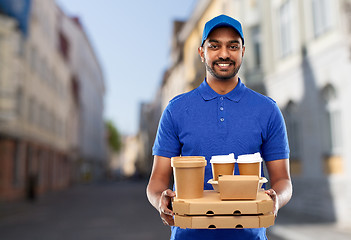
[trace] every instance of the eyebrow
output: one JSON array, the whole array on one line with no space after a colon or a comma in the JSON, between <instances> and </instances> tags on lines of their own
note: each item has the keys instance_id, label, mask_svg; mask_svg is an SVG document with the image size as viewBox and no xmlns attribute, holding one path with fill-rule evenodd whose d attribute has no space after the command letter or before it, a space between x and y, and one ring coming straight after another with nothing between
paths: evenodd
<instances>
[{"instance_id":1,"label":"eyebrow","mask_svg":"<svg viewBox=\"0 0 351 240\"><path fill-rule=\"evenodd\" d=\"M229 42L232 43L239 43L240 45L240 41L238 40L233 40Z\"/></svg>"},{"instance_id":2,"label":"eyebrow","mask_svg":"<svg viewBox=\"0 0 351 240\"><path fill-rule=\"evenodd\" d=\"M212 39L207 40L211 43L220 43L220 41L213 39ZM240 43L240 41L238 40L233 40L228 42L232 44L235 43L241 44Z\"/></svg>"}]
</instances>

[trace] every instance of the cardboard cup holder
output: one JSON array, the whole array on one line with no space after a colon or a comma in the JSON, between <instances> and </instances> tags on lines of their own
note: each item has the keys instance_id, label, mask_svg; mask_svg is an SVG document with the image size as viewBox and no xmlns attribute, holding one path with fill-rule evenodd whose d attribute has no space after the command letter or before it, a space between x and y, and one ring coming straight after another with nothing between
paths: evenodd
<instances>
[{"instance_id":1,"label":"cardboard cup holder","mask_svg":"<svg viewBox=\"0 0 351 240\"><path fill-rule=\"evenodd\" d=\"M267 183L269 181L264 177L260 177L259 184L259 188L258 186L259 190L262 189L264 183Z\"/></svg>"},{"instance_id":2,"label":"cardboard cup holder","mask_svg":"<svg viewBox=\"0 0 351 240\"><path fill-rule=\"evenodd\" d=\"M216 181L212 179L210 179L210 181L209 179L207 183L211 184L214 190L214 191L219 192L218 181Z\"/></svg>"},{"instance_id":3,"label":"cardboard cup holder","mask_svg":"<svg viewBox=\"0 0 351 240\"><path fill-rule=\"evenodd\" d=\"M211 184L214 190L215 191L219 193L220 192L219 187L219 182L212 179L209 179L207 183ZM263 184L268 182L268 180L264 177L260 177L259 180L258 190L260 190L262 188ZM225 175L220 175L219 177L223 176L227 176ZM235 175L238 176L240 178L239 176L243 176L241 175Z\"/></svg>"}]
</instances>

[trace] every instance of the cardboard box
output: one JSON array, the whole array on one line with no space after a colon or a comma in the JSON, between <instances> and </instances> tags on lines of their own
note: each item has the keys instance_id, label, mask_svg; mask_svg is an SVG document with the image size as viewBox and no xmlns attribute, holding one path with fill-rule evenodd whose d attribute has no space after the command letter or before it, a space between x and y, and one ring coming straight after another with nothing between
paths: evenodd
<instances>
[{"instance_id":1,"label":"cardboard box","mask_svg":"<svg viewBox=\"0 0 351 240\"><path fill-rule=\"evenodd\" d=\"M214 181L213 179L209 179L207 183L211 184L213 188L216 192L219 192L218 181ZM263 184L268 182L268 180L264 177L260 177L259 181L259 185L258 189L261 190L262 190L262 188Z\"/></svg>"},{"instance_id":2,"label":"cardboard box","mask_svg":"<svg viewBox=\"0 0 351 240\"><path fill-rule=\"evenodd\" d=\"M259 185L259 177L252 175L224 175L219 177L218 184L220 194L220 198L223 200L250 199L256 199Z\"/></svg>"},{"instance_id":3,"label":"cardboard box","mask_svg":"<svg viewBox=\"0 0 351 240\"><path fill-rule=\"evenodd\" d=\"M185 216L175 215L174 219L175 221L175 226L182 228L207 229L234 228L240 229L241 228L259 228L264 227L266 228L270 226L274 225L275 216L270 212L269 214L260 215L228 216Z\"/></svg>"},{"instance_id":4,"label":"cardboard box","mask_svg":"<svg viewBox=\"0 0 351 240\"><path fill-rule=\"evenodd\" d=\"M268 213L273 211L273 202L271 198L262 190L258 191L257 198L253 200L243 200L221 201L220 197L220 193L213 190L205 190L202 198L192 199L185 199L173 198L173 213L180 215L205 215L209 216L214 215L231 215L254 214L261 214Z\"/></svg>"}]
</instances>

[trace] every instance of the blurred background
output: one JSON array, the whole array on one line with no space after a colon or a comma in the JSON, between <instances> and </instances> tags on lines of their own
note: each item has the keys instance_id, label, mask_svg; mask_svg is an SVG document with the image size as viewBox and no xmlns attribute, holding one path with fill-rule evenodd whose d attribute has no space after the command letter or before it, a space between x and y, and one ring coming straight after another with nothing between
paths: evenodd
<instances>
[{"instance_id":1,"label":"blurred background","mask_svg":"<svg viewBox=\"0 0 351 240\"><path fill-rule=\"evenodd\" d=\"M245 37L246 52L239 76L248 87L274 99L285 116L291 150L290 167L294 188L293 199L281 211L275 225L268 232L270 239L351 239L351 151L351 107L351 0L216 0L168 1L20 0L0 0L0 239L81 239L168 239L169 229L161 224L156 210L149 205L145 196L145 187L152 168L152 147L160 117L169 100L179 94L196 88L204 79L205 70L196 51L200 44L204 24L218 14L227 14L241 21Z\"/></svg>"}]
</instances>

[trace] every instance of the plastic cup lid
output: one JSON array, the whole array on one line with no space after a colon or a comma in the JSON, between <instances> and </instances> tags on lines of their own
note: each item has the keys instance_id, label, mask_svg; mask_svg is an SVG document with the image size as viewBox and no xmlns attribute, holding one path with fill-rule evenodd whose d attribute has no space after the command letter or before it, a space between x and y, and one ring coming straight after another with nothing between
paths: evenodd
<instances>
[{"instance_id":1,"label":"plastic cup lid","mask_svg":"<svg viewBox=\"0 0 351 240\"><path fill-rule=\"evenodd\" d=\"M178 157L173 157L171 158L173 162L174 161L190 161L188 160L195 161L206 161L205 157L201 156L180 156Z\"/></svg>"},{"instance_id":2,"label":"plastic cup lid","mask_svg":"<svg viewBox=\"0 0 351 240\"><path fill-rule=\"evenodd\" d=\"M185 156L181 157L172 157L171 160L171 166L174 167L184 168L193 167L199 167L206 166L207 164L205 157L199 156Z\"/></svg>"},{"instance_id":3,"label":"plastic cup lid","mask_svg":"<svg viewBox=\"0 0 351 240\"><path fill-rule=\"evenodd\" d=\"M253 163L262 162L262 160L261 156L259 152L258 152L254 154L250 154L242 155L238 156L237 163Z\"/></svg>"},{"instance_id":4,"label":"plastic cup lid","mask_svg":"<svg viewBox=\"0 0 351 240\"><path fill-rule=\"evenodd\" d=\"M211 163L235 163L235 161L234 154L232 153L228 155L220 155L212 156L210 162Z\"/></svg>"}]
</instances>

